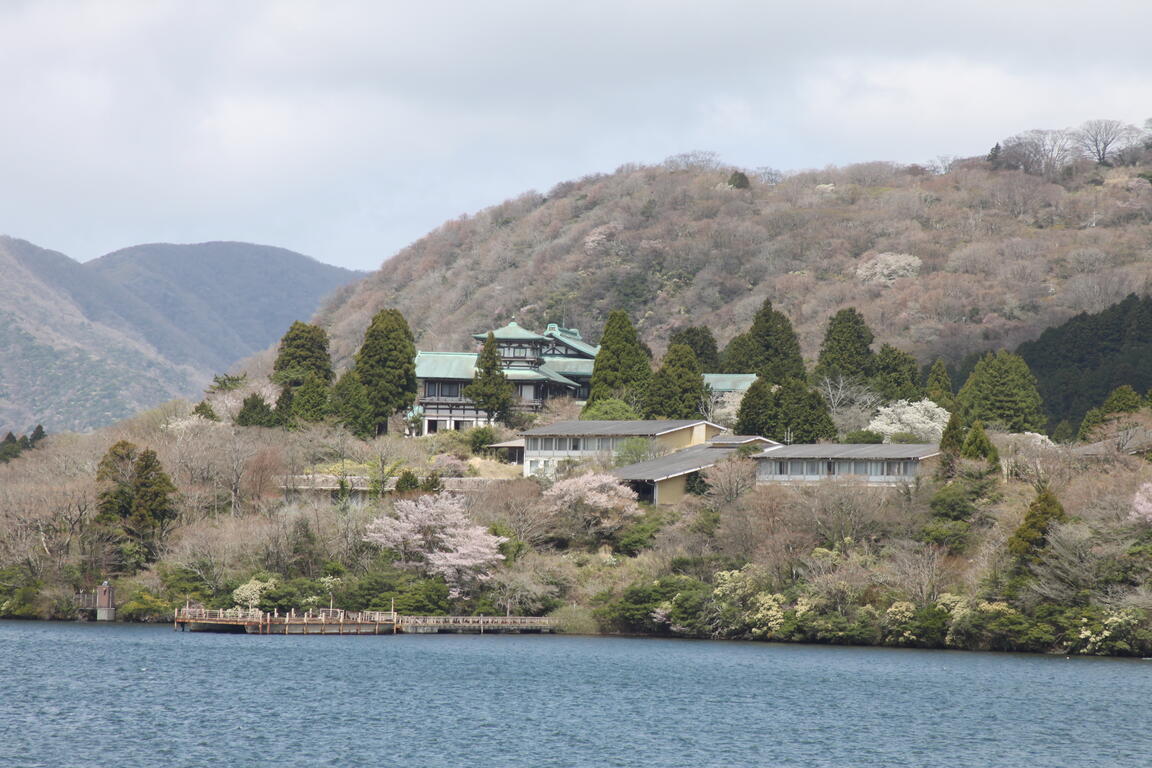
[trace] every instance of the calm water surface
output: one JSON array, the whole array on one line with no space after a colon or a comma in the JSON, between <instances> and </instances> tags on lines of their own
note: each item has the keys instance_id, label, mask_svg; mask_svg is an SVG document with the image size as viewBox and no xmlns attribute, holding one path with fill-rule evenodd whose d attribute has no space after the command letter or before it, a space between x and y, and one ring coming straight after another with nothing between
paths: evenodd
<instances>
[{"instance_id":1,"label":"calm water surface","mask_svg":"<svg viewBox=\"0 0 1152 768\"><path fill-rule=\"evenodd\" d=\"M1152 661L1054 658L1011 655L632 639L535 636L282 637L178 633L163 627L0 622L0 766L309 766L782 766L1141 766L1152 766Z\"/></svg>"}]
</instances>

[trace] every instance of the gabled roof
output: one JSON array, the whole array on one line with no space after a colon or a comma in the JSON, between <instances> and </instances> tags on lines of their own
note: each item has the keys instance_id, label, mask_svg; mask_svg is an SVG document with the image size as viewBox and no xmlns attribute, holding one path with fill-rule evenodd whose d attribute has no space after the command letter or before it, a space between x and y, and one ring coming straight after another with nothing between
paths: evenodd
<instances>
[{"instance_id":1,"label":"gabled roof","mask_svg":"<svg viewBox=\"0 0 1152 768\"><path fill-rule=\"evenodd\" d=\"M562 328L554 323L550 323L544 335L559 341L576 351L591 358L596 356L600 348L589 344L582 339L578 330Z\"/></svg>"},{"instance_id":2,"label":"gabled roof","mask_svg":"<svg viewBox=\"0 0 1152 768\"><path fill-rule=\"evenodd\" d=\"M579 388L578 384L560 374L546 365L541 365L535 368L508 368L504 369L505 376L512 381L543 380L547 380L573 388Z\"/></svg>"},{"instance_id":3,"label":"gabled roof","mask_svg":"<svg viewBox=\"0 0 1152 768\"><path fill-rule=\"evenodd\" d=\"M940 453L938 444L795 444L770 448L754 458L775 460L782 459L848 459L871 460L894 460L905 459L924 460Z\"/></svg>"},{"instance_id":4,"label":"gabled roof","mask_svg":"<svg viewBox=\"0 0 1152 768\"><path fill-rule=\"evenodd\" d=\"M713 466L737 453L738 447L723 448L702 444L683 449L674 453L612 470L610 474L624 480L655 482L695 472Z\"/></svg>"},{"instance_id":5,"label":"gabled roof","mask_svg":"<svg viewBox=\"0 0 1152 768\"><path fill-rule=\"evenodd\" d=\"M757 374L749 373L737 373L733 374L723 373L704 373L704 380L713 392L745 392L757 378Z\"/></svg>"},{"instance_id":6,"label":"gabled roof","mask_svg":"<svg viewBox=\"0 0 1152 768\"><path fill-rule=\"evenodd\" d=\"M575 421L561 421L548 426L539 427L520 433L524 436L551 436L572 437L595 436L627 436L654 437L698 425L702 423L722 430L720 426L702 419L696 420L621 420L617 421L599 420Z\"/></svg>"},{"instance_id":7,"label":"gabled roof","mask_svg":"<svg viewBox=\"0 0 1152 768\"><path fill-rule=\"evenodd\" d=\"M546 337L521 327L514 320L505 326L491 331L497 341L545 341ZM487 333L472 334L474 338L483 342L487 337Z\"/></svg>"},{"instance_id":8,"label":"gabled roof","mask_svg":"<svg viewBox=\"0 0 1152 768\"><path fill-rule=\"evenodd\" d=\"M763 443L767 445L780 445L780 443L764 437L756 435L736 435L728 433L724 433L714 437L707 442L714 447L731 446L736 447L747 444L757 442Z\"/></svg>"}]
</instances>

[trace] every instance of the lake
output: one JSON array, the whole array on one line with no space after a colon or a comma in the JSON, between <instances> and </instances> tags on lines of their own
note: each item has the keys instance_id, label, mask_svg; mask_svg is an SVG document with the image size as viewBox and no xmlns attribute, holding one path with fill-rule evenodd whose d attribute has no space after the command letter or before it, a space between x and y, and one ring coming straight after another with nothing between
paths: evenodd
<instances>
[{"instance_id":1,"label":"lake","mask_svg":"<svg viewBox=\"0 0 1152 768\"><path fill-rule=\"evenodd\" d=\"M1146 766L1152 763L1152 661L650 639L517 635L361 636L254 636L172 632L171 627L0 621L0 765L6 766L393 766L808 766L1070 766Z\"/></svg>"}]
</instances>

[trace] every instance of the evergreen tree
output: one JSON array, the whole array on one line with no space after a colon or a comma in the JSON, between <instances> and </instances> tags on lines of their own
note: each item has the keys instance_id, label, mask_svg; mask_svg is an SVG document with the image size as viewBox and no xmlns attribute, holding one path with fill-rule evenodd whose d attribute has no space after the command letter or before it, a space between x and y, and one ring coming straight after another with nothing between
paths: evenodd
<instances>
[{"instance_id":1,"label":"evergreen tree","mask_svg":"<svg viewBox=\"0 0 1152 768\"><path fill-rule=\"evenodd\" d=\"M805 377L805 369L797 337L788 318L782 313L773 309L770 300L766 300L754 318L752 326L749 332L756 356L751 362L756 366L743 372L754 372L770 381L778 383L790 378L801 379Z\"/></svg>"},{"instance_id":2,"label":"evergreen tree","mask_svg":"<svg viewBox=\"0 0 1152 768\"><path fill-rule=\"evenodd\" d=\"M964 458L976 460L984 459L990 464L996 464L999 460L998 451L988 437L981 423L977 421L971 427L968 432L960 451L960 455Z\"/></svg>"},{"instance_id":3,"label":"evergreen tree","mask_svg":"<svg viewBox=\"0 0 1152 768\"><path fill-rule=\"evenodd\" d=\"M614 398L607 398L585 406L578 417L582 420L636 420L642 418L627 402Z\"/></svg>"},{"instance_id":4,"label":"evergreen tree","mask_svg":"<svg viewBox=\"0 0 1152 768\"><path fill-rule=\"evenodd\" d=\"M721 368L720 356L715 338L709 328L705 326L690 326L676 330L671 335L669 341L669 347L678 344L683 344L689 346L695 354L703 372L707 373L720 372Z\"/></svg>"},{"instance_id":5,"label":"evergreen tree","mask_svg":"<svg viewBox=\"0 0 1152 768\"><path fill-rule=\"evenodd\" d=\"M13 432L9 431L5 436L2 442L9 445L18 445L18 440L16 436L15 436Z\"/></svg>"},{"instance_id":6,"label":"evergreen tree","mask_svg":"<svg viewBox=\"0 0 1152 768\"><path fill-rule=\"evenodd\" d=\"M240 410L234 419L234 423L239 426L246 427L250 426L273 427L278 426L279 420L272 408L259 393L252 393L243 400Z\"/></svg>"},{"instance_id":7,"label":"evergreen tree","mask_svg":"<svg viewBox=\"0 0 1152 768\"><path fill-rule=\"evenodd\" d=\"M294 427L294 420L293 405L295 389L286 385L283 386L275 404L274 411L277 426L290 427Z\"/></svg>"},{"instance_id":8,"label":"evergreen tree","mask_svg":"<svg viewBox=\"0 0 1152 768\"><path fill-rule=\"evenodd\" d=\"M1065 521L1067 516L1062 506L1049 487L1042 487L1028 508L1022 524L1007 541L1008 550L1023 562L1035 561L1038 557L1040 550L1045 546L1048 534L1053 524Z\"/></svg>"},{"instance_id":9,"label":"evergreen tree","mask_svg":"<svg viewBox=\"0 0 1152 768\"><path fill-rule=\"evenodd\" d=\"M1144 404L1143 399L1132 386L1125 384L1113 390L1105 401L1102 407L1103 412L1107 414L1132 413L1140 411Z\"/></svg>"},{"instance_id":10,"label":"evergreen tree","mask_svg":"<svg viewBox=\"0 0 1152 768\"><path fill-rule=\"evenodd\" d=\"M978 420L999 425L1011 432L1036 431L1041 430L1045 422L1040 394L1037 389L1037 381L1022 358L1005 350L988 353L978 362L957 396L959 406L968 420Z\"/></svg>"},{"instance_id":11,"label":"evergreen tree","mask_svg":"<svg viewBox=\"0 0 1152 768\"><path fill-rule=\"evenodd\" d=\"M741 171L735 169L730 175L727 183L729 187L736 189L748 189L750 186L750 181L747 175Z\"/></svg>"},{"instance_id":12,"label":"evergreen tree","mask_svg":"<svg viewBox=\"0 0 1152 768\"><path fill-rule=\"evenodd\" d=\"M777 392L778 400L778 409L781 419L781 423L774 435L763 435L779 441L786 440L791 443L813 443L836 438L836 431L826 401L802 379L787 379Z\"/></svg>"},{"instance_id":13,"label":"evergreen tree","mask_svg":"<svg viewBox=\"0 0 1152 768\"><path fill-rule=\"evenodd\" d=\"M628 317L627 312L616 310L609 315L601 341L600 350L596 357L590 382L589 405L603 399L614 398L643 402L646 390L652 375L649 359L639 342L638 336Z\"/></svg>"},{"instance_id":14,"label":"evergreen tree","mask_svg":"<svg viewBox=\"0 0 1152 768\"><path fill-rule=\"evenodd\" d=\"M37 424L32 433L30 439L31 444L34 446L46 437L46 433L41 424Z\"/></svg>"},{"instance_id":15,"label":"evergreen tree","mask_svg":"<svg viewBox=\"0 0 1152 768\"><path fill-rule=\"evenodd\" d=\"M420 483L419 490L425 493L438 493L443 491L444 487L439 473L433 471L428 473Z\"/></svg>"},{"instance_id":16,"label":"evergreen tree","mask_svg":"<svg viewBox=\"0 0 1152 768\"><path fill-rule=\"evenodd\" d=\"M421 483L417 475L410 470L405 469L401 472L393 489L395 493L407 493L420 490Z\"/></svg>"},{"instance_id":17,"label":"evergreen tree","mask_svg":"<svg viewBox=\"0 0 1152 768\"><path fill-rule=\"evenodd\" d=\"M811 443L835 437L836 431L824 399L801 379L789 379L779 385L771 385L764 379L758 378L746 393L738 411L736 430L738 434L759 435L787 443Z\"/></svg>"},{"instance_id":18,"label":"evergreen tree","mask_svg":"<svg viewBox=\"0 0 1152 768\"><path fill-rule=\"evenodd\" d=\"M490 421L506 421L514 403L514 386L507 378L503 370L497 344L493 334L490 330L476 361L476 374L472 382L463 388L463 394L473 402L479 410L484 412Z\"/></svg>"},{"instance_id":19,"label":"evergreen tree","mask_svg":"<svg viewBox=\"0 0 1152 768\"><path fill-rule=\"evenodd\" d=\"M902 399L911 402L921 399L923 392L919 384L919 365L913 356L886 343L874 357L871 388L887 400L892 401Z\"/></svg>"},{"instance_id":20,"label":"evergreen tree","mask_svg":"<svg viewBox=\"0 0 1152 768\"><path fill-rule=\"evenodd\" d=\"M957 410L952 382L945 363L939 357L932 365L927 377L925 388L926 395L938 405L950 412Z\"/></svg>"},{"instance_id":21,"label":"evergreen tree","mask_svg":"<svg viewBox=\"0 0 1152 768\"><path fill-rule=\"evenodd\" d=\"M1089 441L1093 436L1094 430L1106 421L1106 415L1101 408L1093 408L1086 412L1080 426L1076 436L1077 440L1082 442Z\"/></svg>"},{"instance_id":22,"label":"evergreen tree","mask_svg":"<svg viewBox=\"0 0 1152 768\"><path fill-rule=\"evenodd\" d=\"M353 369L345 372L338 380L332 391L330 406L338 421L359 438L366 439L374 435L375 427L373 410L368 398L368 394L355 370Z\"/></svg>"},{"instance_id":23,"label":"evergreen tree","mask_svg":"<svg viewBox=\"0 0 1152 768\"><path fill-rule=\"evenodd\" d=\"M191 413L206 420L216 422L220 420L214 409L207 399L200 401L193 409Z\"/></svg>"},{"instance_id":24,"label":"evergreen tree","mask_svg":"<svg viewBox=\"0 0 1152 768\"><path fill-rule=\"evenodd\" d=\"M396 309L384 309L376 314L366 332L362 346L356 356L355 370L366 391L373 416L373 432L377 434L387 430L388 419L394 414L411 406L415 400L417 385L415 373L415 359L416 353L413 336L403 315Z\"/></svg>"},{"instance_id":25,"label":"evergreen tree","mask_svg":"<svg viewBox=\"0 0 1152 768\"><path fill-rule=\"evenodd\" d=\"M942 452L954 456L959 456L963 449L965 441L965 432L963 422L958 412L952 412L942 434L939 446Z\"/></svg>"},{"instance_id":26,"label":"evergreen tree","mask_svg":"<svg viewBox=\"0 0 1152 768\"><path fill-rule=\"evenodd\" d=\"M282 338L279 347L278 354L273 366L274 373L273 380L284 385L295 387L301 385L308 374L313 374L327 384L333 381L333 371L329 351L329 340L326 332L322 327L295 321Z\"/></svg>"},{"instance_id":27,"label":"evergreen tree","mask_svg":"<svg viewBox=\"0 0 1152 768\"><path fill-rule=\"evenodd\" d=\"M688 419L699 417L701 403L705 395L705 385L699 363L692 349L686 345L677 344L670 347L659 370L655 373L647 390L645 404L645 415L649 418Z\"/></svg>"},{"instance_id":28,"label":"evergreen tree","mask_svg":"<svg viewBox=\"0 0 1152 768\"><path fill-rule=\"evenodd\" d=\"M97 468L97 481L100 487L97 499L97 523L105 528L119 545L119 565L124 571L133 572L156 560L169 523L176 518L175 496L176 488L160 463L156 453L150 449L139 450L137 446L127 441L119 441L104 454Z\"/></svg>"},{"instance_id":29,"label":"evergreen tree","mask_svg":"<svg viewBox=\"0 0 1152 768\"><path fill-rule=\"evenodd\" d=\"M742 435L756 435L765 436L774 431L780 419L775 392L777 386L758 376L741 399L737 414L736 433Z\"/></svg>"},{"instance_id":30,"label":"evergreen tree","mask_svg":"<svg viewBox=\"0 0 1152 768\"><path fill-rule=\"evenodd\" d=\"M755 373L758 356L755 344L750 333L746 332L733 337L725 347L720 358L721 373Z\"/></svg>"},{"instance_id":31,"label":"evergreen tree","mask_svg":"<svg viewBox=\"0 0 1152 768\"><path fill-rule=\"evenodd\" d=\"M299 387L294 392L292 403L292 415L301 420L314 423L322 421L328 415L329 409L330 390L328 386L319 376L310 372Z\"/></svg>"},{"instance_id":32,"label":"evergreen tree","mask_svg":"<svg viewBox=\"0 0 1152 768\"><path fill-rule=\"evenodd\" d=\"M873 371L873 354L870 347L874 337L861 314L855 308L846 308L836 313L829 321L814 373L816 379L843 377L862 381L870 377Z\"/></svg>"},{"instance_id":33,"label":"evergreen tree","mask_svg":"<svg viewBox=\"0 0 1152 768\"><path fill-rule=\"evenodd\" d=\"M154 450L145 448L138 454L133 469L132 502L128 518L122 524L125 531L145 549L149 563L159 557L159 545L169 524L177 515L174 497L177 490L169 476L164 470Z\"/></svg>"}]
</instances>

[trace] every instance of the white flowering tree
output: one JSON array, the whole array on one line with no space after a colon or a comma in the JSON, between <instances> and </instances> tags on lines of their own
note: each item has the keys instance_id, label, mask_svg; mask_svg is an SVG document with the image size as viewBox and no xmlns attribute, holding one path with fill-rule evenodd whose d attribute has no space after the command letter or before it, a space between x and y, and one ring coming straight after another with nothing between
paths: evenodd
<instances>
[{"instance_id":1,"label":"white flowering tree","mask_svg":"<svg viewBox=\"0 0 1152 768\"><path fill-rule=\"evenodd\" d=\"M1130 519L1135 522L1147 525L1152 525L1152 483L1144 483L1137 491L1133 498L1132 505L1129 515Z\"/></svg>"},{"instance_id":2,"label":"white flowering tree","mask_svg":"<svg viewBox=\"0 0 1152 768\"><path fill-rule=\"evenodd\" d=\"M558 481L544 493L545 499L557 516L568 523L569 531L575 536L601 540L608 538L629 519L640 514L636 492L622 485L616 477L603 473L591 473Z\"/></svg>"},{"instance_id":3,"label":"white flowering tree","mask_svg":"<svg viewBox=\"0 0 1152 768\"><path fill-rule=\"evenodd\" d=\"M910 254L892 253L880 253L864 261L857 267L856 274L857 279L867 284L892 285L897 279L907 277L915 277L919 274L922 264L921 259Z\"/></svg>"},{"instance_id":4,"label":"white flowering tree","mask_svg":"<svg viewBox=\"0 0 1152 768\"><path fill-rule=\"evenodd\" d=\"M392 514L373 519L366 528L365 540L396 552L399 557L398 565L444 578L455 596L461 595L469 583L486 578L490 570L504 559L498 548L506 539L489 533L484 527L474 524L468 516L461 498L441 493L396 502Z\"/></svg>"},{"instance_id":5,"label":"white flowering tree","mask_svg":"<svg viewBox=\"0 0 1152 768\"><path fill-rule=\"evenodd\" d=\"M900 433L912 433L925 442L939 442L950 416L949 412L929 399L925 399L915 402L898 400L888 406L881 407L867 426L868 430L882 434L885 443L890 442L893 436Z\"/></svg>"}]
</instances>

